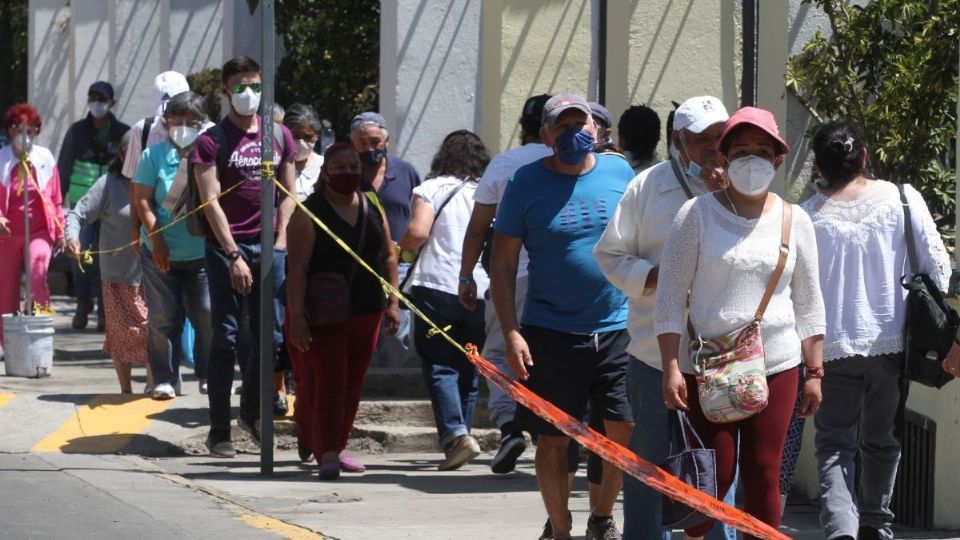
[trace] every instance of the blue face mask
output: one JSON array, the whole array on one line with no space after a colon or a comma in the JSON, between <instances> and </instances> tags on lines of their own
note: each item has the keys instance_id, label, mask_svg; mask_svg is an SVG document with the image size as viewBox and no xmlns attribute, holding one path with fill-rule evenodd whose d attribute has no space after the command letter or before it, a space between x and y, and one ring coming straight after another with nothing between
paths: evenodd
<instances>
[{"instance_id":1,"label":"blue face mask","mask_svg":"<svg viewBox=\"0 0 960 540\"><path fill-rule=\"evenodd\" d=\"M563 164L574 166L583 163L593 149L595 142L593 135L581 128L571 128L564 132L556 138L555 142L556 146L557 156Z\"/></svg>"},{"instance_id":2,"label":"blue face mask","mask_svg":"<svg viewBox=\"0 0 960 540\"><path fill-rule=\"evenodd\" d=\"M366 165L371 166L377 165L387 154L386 149L382 150L371 150L360 153L359 156L361 162Z\"/></svg>"}]
</instances>

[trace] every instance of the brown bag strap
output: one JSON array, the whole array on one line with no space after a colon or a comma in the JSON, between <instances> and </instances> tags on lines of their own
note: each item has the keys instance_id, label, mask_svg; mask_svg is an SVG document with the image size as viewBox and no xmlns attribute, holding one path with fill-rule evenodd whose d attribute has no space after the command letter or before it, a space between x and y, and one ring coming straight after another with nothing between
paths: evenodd
<instances>
[{"instance_id":1,"label":"brown bag strap","mask_svg":"<svg viewBox=\"0 0 960 540\"><path fill-rule=\"evenodd\" d=\"M792 222L792 205L784 200L783 203L783 215L781 239L778 262L758 308L754 317L754 321L760 322L769 303L774 293L777 284L781 277L785 267L789 253L789 247Z\"/></svg>"}]
</instances>

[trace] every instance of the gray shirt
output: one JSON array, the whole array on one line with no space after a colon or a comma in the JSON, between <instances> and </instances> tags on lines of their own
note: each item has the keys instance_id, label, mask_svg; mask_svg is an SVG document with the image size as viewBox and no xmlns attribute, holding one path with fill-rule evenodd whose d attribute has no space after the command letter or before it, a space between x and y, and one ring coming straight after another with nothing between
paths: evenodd
<instances>
[{"instance_id":1,"label":"gray shirt","mask_svg":"<svg viewBox=\"0 0 960 540\"><path fill-rule=\"evenodd\" d=\"M80 229L87 224L101 220L99 250L104 251L120 248L131 242L130 202L129 198L130 180L117 173L110 172L99 178L96 182L67 215L65 236L67 241L78 238ZM100 275L103 281L137 286L140 282L141 270L138 255L131 247L112 255L100 255Z\"/></svg>"}]
</instances>

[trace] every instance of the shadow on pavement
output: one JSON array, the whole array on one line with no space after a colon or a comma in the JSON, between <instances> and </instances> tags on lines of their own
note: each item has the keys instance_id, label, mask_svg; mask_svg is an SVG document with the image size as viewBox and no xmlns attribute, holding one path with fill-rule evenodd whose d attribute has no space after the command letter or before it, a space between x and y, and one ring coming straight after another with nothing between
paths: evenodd
<instances>
[{"instance_id":1,"label":"shadow on pavement","mask_svg":"<svg viewBox=\"0 0 960 540\"><path fill-rule=\"evenodd\" d=\"M67 454L119 454L136 455L146 457L172 457L184 455L183 449L168 442L160 440L152 436L143 434L130 434L122 433L116 434L100 435L74 438L68 441L60 447L60 452ZM121 450L104 451L105 448L117 448Z\"/></svg>"},{"instance_id":2,"label":"shadow on pavement","mask_svg":"<svg viewBox=\"0 0 960 540\"><path fill-rule=\"evenodd\" d=\"M36 398L41 401L45 401L61 403L71 403L75 405L85 405L91 401L95 397L100 394L46 394L40 395Z\"/></svg>"}]
</instances>

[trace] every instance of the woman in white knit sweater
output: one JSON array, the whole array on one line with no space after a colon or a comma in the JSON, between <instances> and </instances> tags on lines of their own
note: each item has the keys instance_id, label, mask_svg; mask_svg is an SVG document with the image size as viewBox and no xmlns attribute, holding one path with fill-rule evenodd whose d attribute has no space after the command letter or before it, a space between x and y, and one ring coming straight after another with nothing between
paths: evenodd
<instances>
[{"instance_id":1,"label":"woman in white knit sweater","mask_svg":"<svg viewBox=\"0 0 960 540\"><path fill-rule=\"evenodd\" d=\"M726 159L726 174L731 184L726 189L691 200L681 208L663 252L659 277L655 327L662 356L664 379L664 399L668 408L686 410L706 446L716 451L718 494L727 492L739 462L747 512L776 528L780 523L779 470L786 432L796 400L800 362L806 363L807 375L801 412L806 416L813 415L819 404L825 317L819 282L816 242L812 222L803 210L792 206L787 260L760 324L769 397L766 406L746 419L716 424L706 418L698 398L701 388L688 354L687 339L681 340L687 326L687 307L689 299L689 323L700 338L708 340L735 332L752 322L779 260L786 202L767 190L789 147L778 132L772 113L747 106L735 113L726 124L718 146ZM702 537L714 524L710 521L686 531L689 538Z\"/></svg>"},{"instance_id":2,"label":"woman in white knit sweater","mask_svg":"<svg viewBox=\"0 0 960 540\"><path fill-rule=\"evenodd\" d=\"M820 274L827 314L827 331L824 344L825 377L823 385L823 406L816 416L816 447L821 489L821 522L828 539L869 539L892 538L891 523L894 517L889 507L900 456L900 445L893 432L900 395L899 380L902 374L906 292L899 279L915 270L929 275L945 291L950 276L950 260L926 204L918 192L907 184L903 188L910 208L919 268L911 270L906 246L905 219L898 186L885 181L865 178L866 152L859 134L846 123L828 123L819 128L812 141L821 190L802 204L812 218L820 253ZM856 453L860 452L860 494L855 498Z\"/></svg>"}]
</instances>

